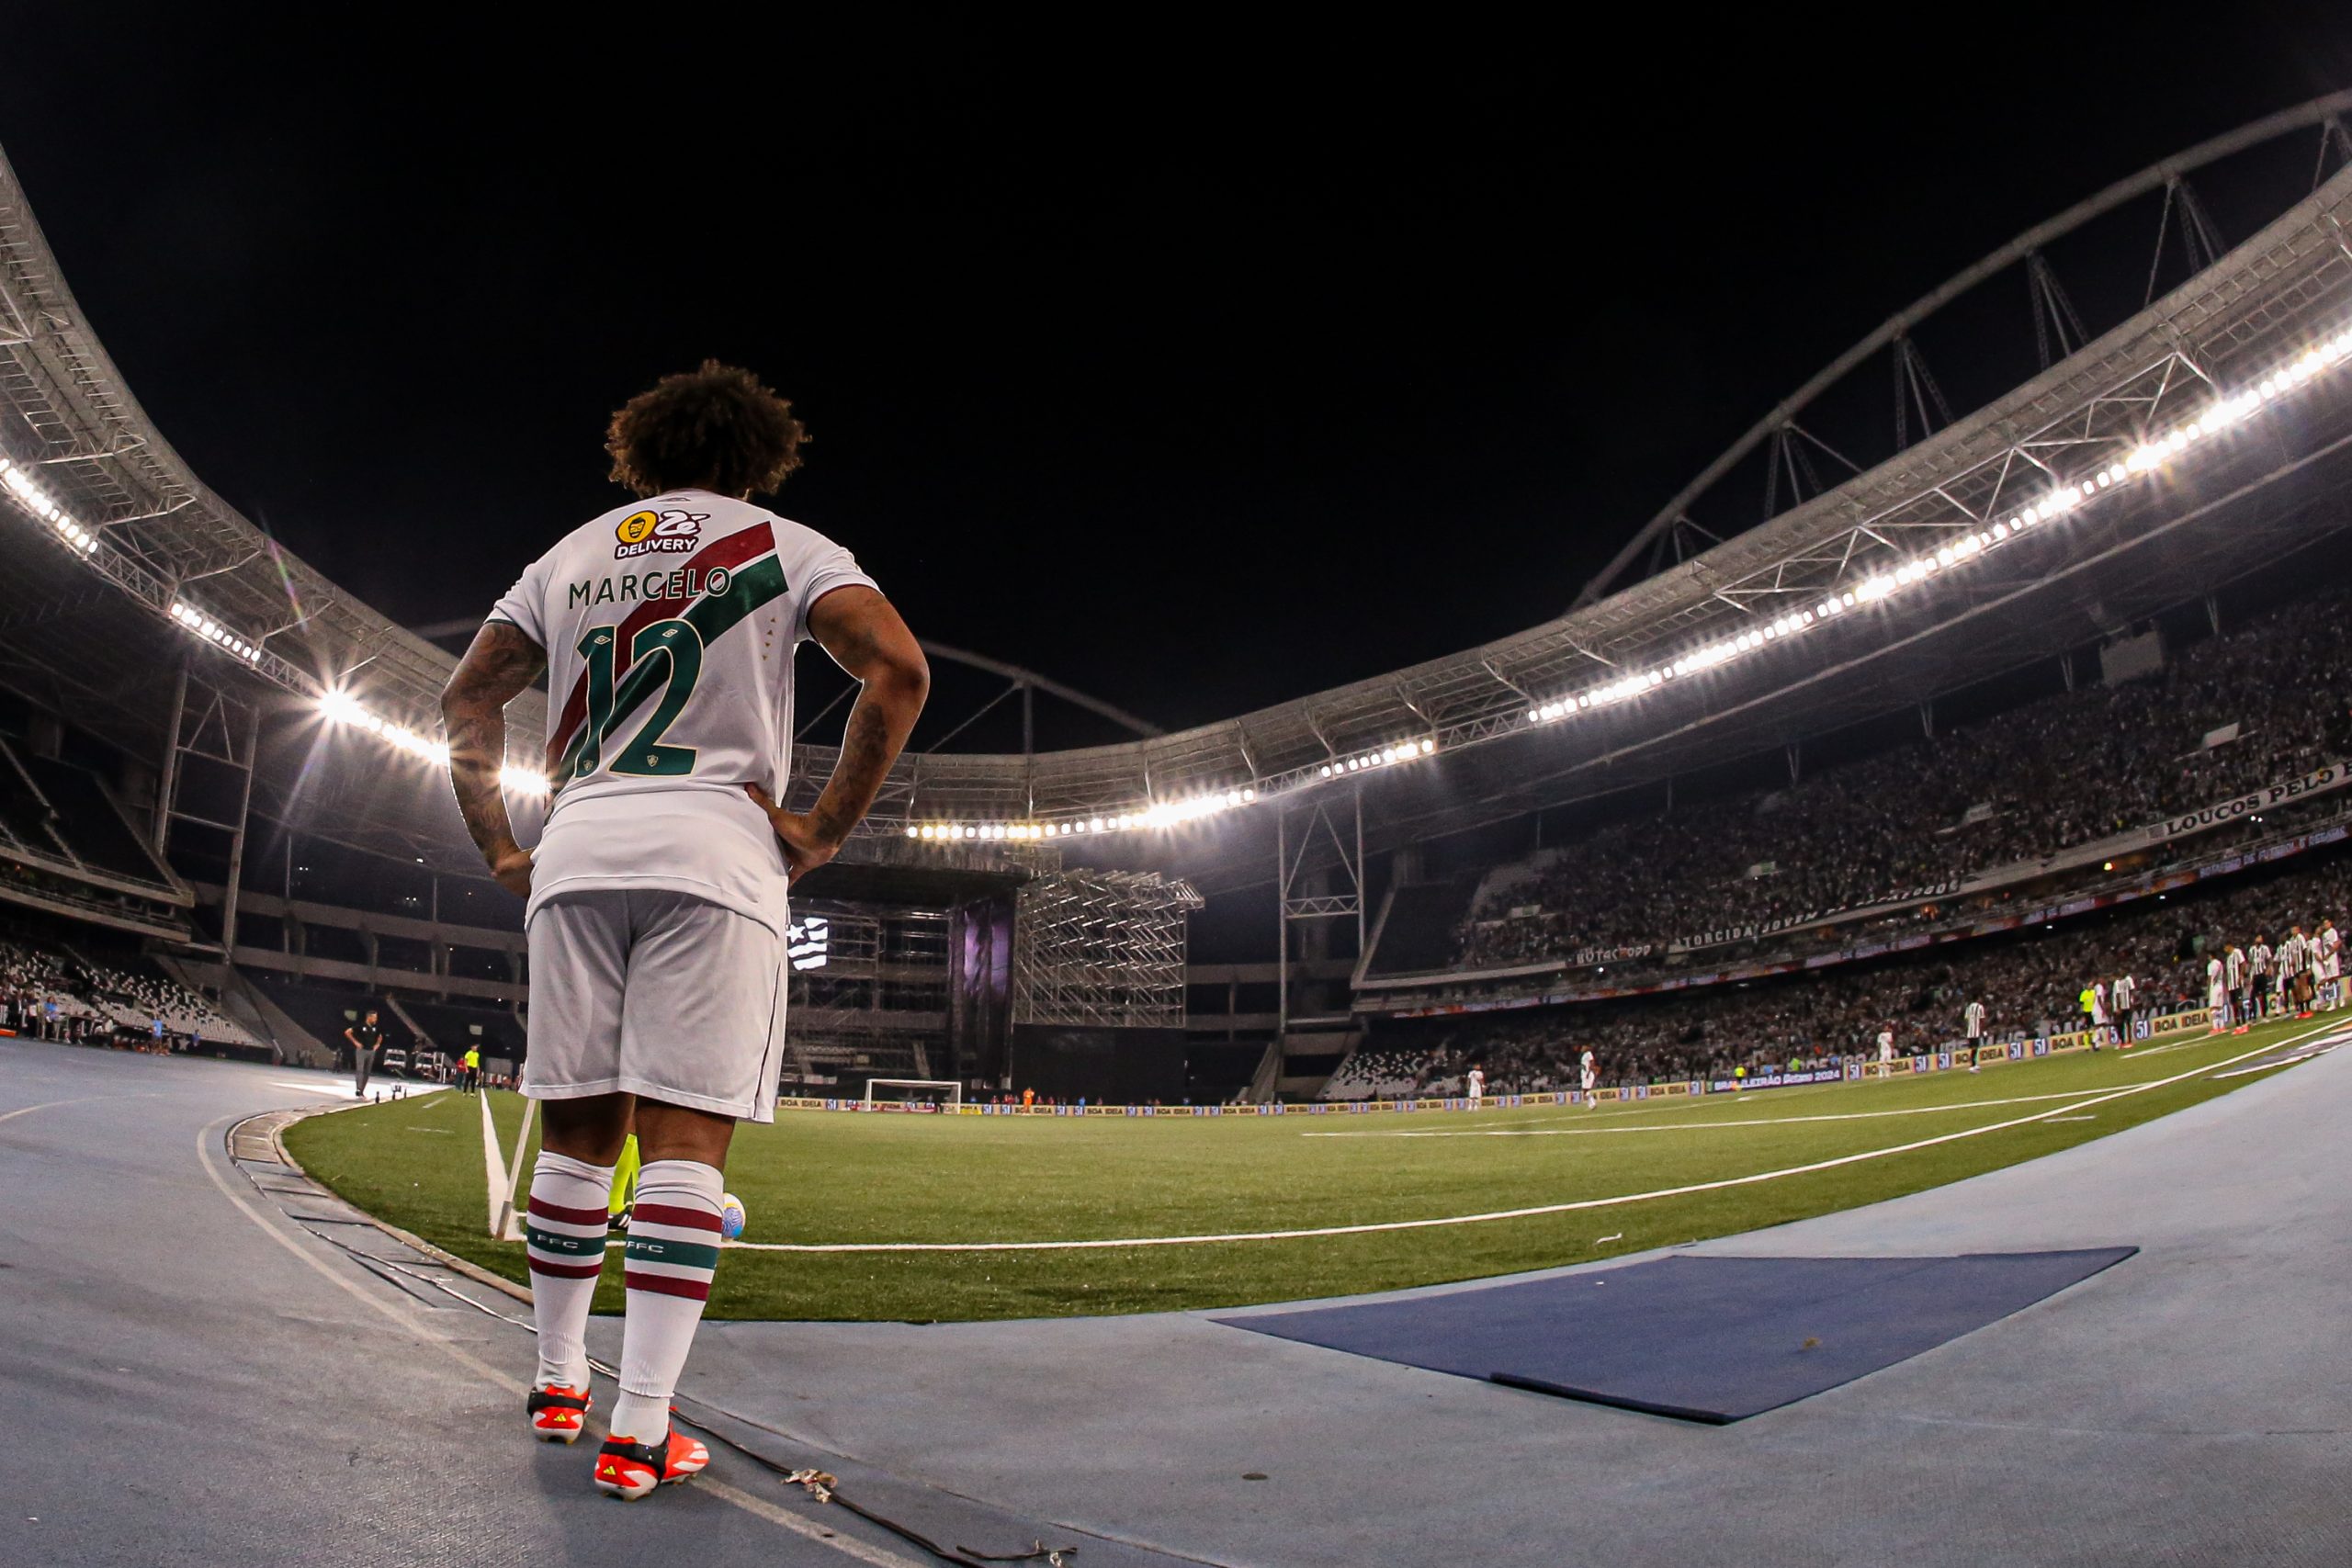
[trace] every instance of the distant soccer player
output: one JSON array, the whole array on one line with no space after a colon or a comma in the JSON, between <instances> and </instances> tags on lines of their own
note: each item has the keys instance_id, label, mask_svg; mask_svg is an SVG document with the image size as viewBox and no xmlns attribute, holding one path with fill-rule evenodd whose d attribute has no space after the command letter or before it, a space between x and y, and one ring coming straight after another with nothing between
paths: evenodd
<instances>
[{"instance_id":1,"label":"distant soccer player","mask_svg":"<svg viewBox=\"0 0 2352 1568\"><path fill-rule=\"evenodd\" d=\"M1969 1072L1979 1072L1979 1056L1984 1047L1987 1010L1981 999L1971 999L1963 1009L1962 1019L1964 1038L1969 1054Z\"/></svg>"},{"instance_id":2,"label":"distant soccer player","mask_svg":"<svg viewBox=\"0 0 2352 1568\"><path fill-rule=\"evenodd\" d=\"M1469 1108L1475 1111L1481 1108L1486 1088L1486 1076L1482 1067L1474 1065L1467 1073L1465 1084Z\"/></svg>"},{"instance_id":3,"label":"distant soccer player","mask_svg":"<svg viewBox=\"0 0 2352 1568\"><path fill-rule=\"evenodd\" d=\"M2250 964L2245 954L2235 942L2226 944L2223 957L2225 980L2232 998L2232 1014L2234 1034L2245 1034L2250 1026L2253 1002Z\"/></svg>"},{"instance_id":4,"label":"distant soccer player","mask_svg":"<svg viewBox=\"0 0 2352 1568\"><path fill-rule=\"evenodd\" d=\"M1895 1054L1894 1042L1894 1032L1891 1024L1882 1028L1876 1038L1878 1055L1879 1076L1883 1078L1890 1077Z\"/></svg>"},{"instance_id":5,"label":"distant soccer player","mask_svg":"<svg viewBox=\"0 0 2352 1568\"><path fill-rule=\"evenodd\" d=\"M2259 1021L2269 1010L2276 1010L2272 999L2274 951L2264 933L2257 932L2253 944L2247 951L2249 989L2252 994L2253 1007L2246 1021Z\"/></svg>"},{"instance_id":6,"label":"distant soccer player","mask_svg":"<svg viewBox=\"0 0 2352 1568\"><path fill-rule=\"evenodd\" d=\"M2134 1022L2136 1015L2137 981L2129 972L2116 978L2109 988L2110 1011L2119 1049L2131 1049L2134 1043Z\"/></svg>"},{"instance_id":7,"label":"distant soccer player","mask_svg":"<svg viewBox=\"0 0 2352 1568\"><path fill-rule=\"evenodd\" d=\"M2300 1020L2312 1017L2312 986L2311 975L2311 943L2300 926L2295 924L2278 948L2276 959L2281 995L2281 1011L2292 1008Z\"/></svg>"},{"instance_id":8,"label":"distant soccer player","mask_svg":"<svg viewBox=\"0 0 2352 1568\"><path fill-rule=\"evenodd\" d=\"M2323 918L2313 940L2314 972L2322 1002L2327 1011L2337 1010L2342 1005L2341 953L2342 939L2331 919Z\"/></svg>"},{"instance_id":9,"label":"distant soccer player","mask_svg":"<svg viewBox=\"0 0 2352 1568\"><path fill-rule=\"evenodd\" d=\"M2226 987L2226 967L2221 955L2211 955L2207 959L2206 975L2210 1033L2219 1035L2227 1026L2228 997Z\"/></svg>"},{"instance_id":10,"label":"distant soccer player","mask_svg":"<svg viewBox=\"0 0 2352 1568\"><path fill-rule=\"evenodd\" d=\"M1596 1090L1598 1078L1597 1059L1594 1052L1589 1046L1581 1053L1579 1066L1581 1089L1588 1109L1593 1108L1597 1103Z\"/></svg>"},{"instance_id":11,"label":"distant soccer player","mask_svg":"<svg viewBox=\"0 0 2352 1568\"><path fill-rule=\"evenodd\" d=\"M802 429L786 402L744 371L708 362L632 400L611 422L612 477L639 497L567 533L500 599L443 695L453 784L469 830L499 883L523 897L533 991L523 1091L544 1103L545 1136L530 1190L527 1234L540 1360L526 1406L534 1435L570 1443L591 1405L583 1327L604 1258L613 1168L632 1126L643 1150L625 1256L626 1313L618 1398L592 1478L607 1494L631 1499L701 1471L707 1450L671 1428L670 1407L719 1258L722 1168L737 1121L771 1122L779 1081L789 883L831 859L869 807L923 705L929 675L918 643L845 548L749 501L777 487L797 465ZM861 685L830 783L805 815L777 807L789 777L796 645L812 637ZM545 668L551 676L546 754L554 798L536 852L517 846L502 794L505 705Z\"/></svg>"}]
</instances>

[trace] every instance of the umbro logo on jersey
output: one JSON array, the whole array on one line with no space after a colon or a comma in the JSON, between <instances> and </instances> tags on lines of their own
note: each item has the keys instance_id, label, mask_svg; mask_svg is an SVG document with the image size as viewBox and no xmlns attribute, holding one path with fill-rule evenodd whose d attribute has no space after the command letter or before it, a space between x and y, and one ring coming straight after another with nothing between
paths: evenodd
<instances>
[{"instance_id":1,"label":"umbro logo on jersey","mask_svg":"<svg viewBox=\"0 0 2352 1568\"><path fill-rule=\"evenodd\" d=\"M699 536L700 526L710 515L674 509L648 509L638 510L625 516L616 526L617 544L613 556L617 560L650 553L673 553L692 551Z\"/></svg>"}]
</instances>

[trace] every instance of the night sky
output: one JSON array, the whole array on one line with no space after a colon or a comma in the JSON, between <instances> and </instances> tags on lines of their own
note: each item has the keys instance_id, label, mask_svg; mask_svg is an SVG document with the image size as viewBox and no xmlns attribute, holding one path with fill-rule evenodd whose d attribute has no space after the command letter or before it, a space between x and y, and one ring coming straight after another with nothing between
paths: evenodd
<instances>
[{"instance_id":1,"label":"night sky","mask_svg":"<svg viewBox=\"0 0 2352 1568\"><path fill-rule=\"evenodd\" d=\"M85 310L142 402L201 477L330 575L410 625L477 615L556 534L621 499L602 477L607 412L658 375L713 355L752 366L795 399L815 438L777 507L854 547L922 635L1030 665L1172 727L1211 719L1465 646L1551 615L1678 485L1794 384L1901 305L2026 226L2188 143L2352 81L2352 6L2254 2L2223 7L1888 8L1881 33L1769 7L1747 34L1680 7L1646 36L1612 7L1607 32L1335 22L1315 35L1271 36L1262 14L1178 10L1082 23L897 14L881 30L844 31L805 7L767 7L734 22L690 6L628 13L630 30L487 37L474 13L407 11L369 37L237 32L187 7L17 6L0 11L0 135ZM1956 404L1995 394L2032 368L2021 300L2002 296L2011 362L1968 319L1921 344ZM2139 300L2143 251L2128 269L2061 274L2098 327ZM2199 186L2231 242L2247 233L2220 177Z\"/></svg>"}]
</instances>

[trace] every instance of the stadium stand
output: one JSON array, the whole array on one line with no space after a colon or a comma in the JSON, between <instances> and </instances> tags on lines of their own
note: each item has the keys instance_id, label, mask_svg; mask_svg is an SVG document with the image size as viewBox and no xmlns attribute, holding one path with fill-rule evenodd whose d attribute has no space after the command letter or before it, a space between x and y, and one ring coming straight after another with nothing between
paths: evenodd
<instances>
[{"instance_id":1,"label":"stadium stand","mask_svg":"<svg viewBox=\"0 0 2352 1568\"><path fill-rule=\"evenodd\" d=\"M17 750L0 740L0 830L12 845L37 854L71 857L72 852L60 831L56 815L20 764Z\"/></svg>"},{"instance_id":2,"label":"stadium stand","mask_svg":"<svg viewBox=\"0 0 2352 1568\"><path fill-rule=\"evenodd\" d=\"M87 1000L114 1028L129 1035L151 1033L153 1022L161 1021L166 1038L264 1050L266 1045L194 989L159 974L85 962L77 965L82 992Z\"/></svg>"},{"instance_id":3,"label":"stadium stand","mask_svg":"<svg viewBox=\"0 0 2352 1568\"><path fill-rule=\"evenodd\" d=\"M2141 1010L2160 1012L2203 1006L2205 959L2231 941L2248 946L2257 932L2276 940L2293 923L2312 932L2324 916L2352 931L2352 853L2337 852L2325 861L2191 899L2146 902L2091 921L1762 983L1612 1001L1381 1021L1368 1043L1325 1087L1318 1099L1349 1100L1457 1092L1469 1065L1485 1066L1490 1093L1535 1092L1570 1087L1577 1055L1589 1046L1598 1056L1604 1086L1632 1085L1790 1065L1832 1063L1870 1049L1880 1029L1892 1029L1900 1054L1950 1047L1961 1034L1960 1011L1971 998L1987 1003L1991 1037L2001 1041L2079 1027L2079 994L2085 986L2129 972L2139 981Z\"/></svg>"},{"instance_id":4,"label":"stadium stand","mask_svg":"<svg viewBox=\"0 0 2352 1568\"><path fill-rule=\"evenodd\" d=\"M172 880L128 822L101 779L88 769L40 756L0 741L51 812L56 832L77 859L96 868L129 878L168 886Z\"/></svg>"},{"instance_id":5,"label":"stadium stand","mask_svg":"<svg viewBox=\"0 0 2352 1568\"><path fill-rule=\"evenodd\" d=\"M347 1059L348 1047L343 1031L360 1021L370 1008L379 1011L386 1048L413 1049L416 1038L378 993L338 987L324 981L297 981L275 975L254 973L247 976L269 1000L322 1044L334 1051L338 1063Z\"/></svg>"},{"instance_id":6,"label":"stadium stand","mask_svg":"<svg viewBox=\"0 0 2352 1568\"><path fill-rule=\"evenodd\" d=\"M92 1043L145 1043L153 1041L155 1022L162 1022L164 1044L174 1049L199 1049L211 1054L262 1057L273 1055L273 1042L263 1040L203 993L161 972L143 958L129 954L104 961L85 957L64 942L0 941L0 1025L26 1033L50 1033L45 1007L53 1000L58 1008L57 1036Z\"/></svg>"},{"instance_id":7,"label":"stadium stand","mask_svg":"<svg viewBox=\"0 0 2352 1568\"><path fill-rule=\"evenodd\" d=\"M1881 903L1993 867L2047 861L2067 849L2304 773L2352 748L2346 707L2324 694L2352 689L2352 637L2344 597L2332 595L2278 610L2241 633L2196 644L2150 679L2055 694L1945 736L1914 742L1782 788L1610 826L1547 852L1500 887L1490 883L1456 933L1453 964L1475 970L1601 949L1669 943L1690 933ZM1421 942L1393 913L1383 941ZM1402 953L1378 955L1375 973L1405 973Z\"/></svg>"}]
</instances>

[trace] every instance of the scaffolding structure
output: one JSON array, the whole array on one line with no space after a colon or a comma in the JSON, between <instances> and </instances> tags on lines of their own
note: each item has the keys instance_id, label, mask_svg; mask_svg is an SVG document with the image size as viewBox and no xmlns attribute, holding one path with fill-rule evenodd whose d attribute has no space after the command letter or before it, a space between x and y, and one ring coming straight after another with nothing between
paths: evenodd
<instances>
[{"instance_id":1,"label":"scaffolding structure","mask_svg":"<svg viewBox=\"0 0 2352 1568\"><path fill-rule=\"evenodd\" d=\"M1112 1028L1177 1028L1184 1022L1187 915L1204 901L1190 885L1155 873L1071 868L1039 876L1019 890L1013 944L1013 1021Z\"/></svg>"}]
</instances>

